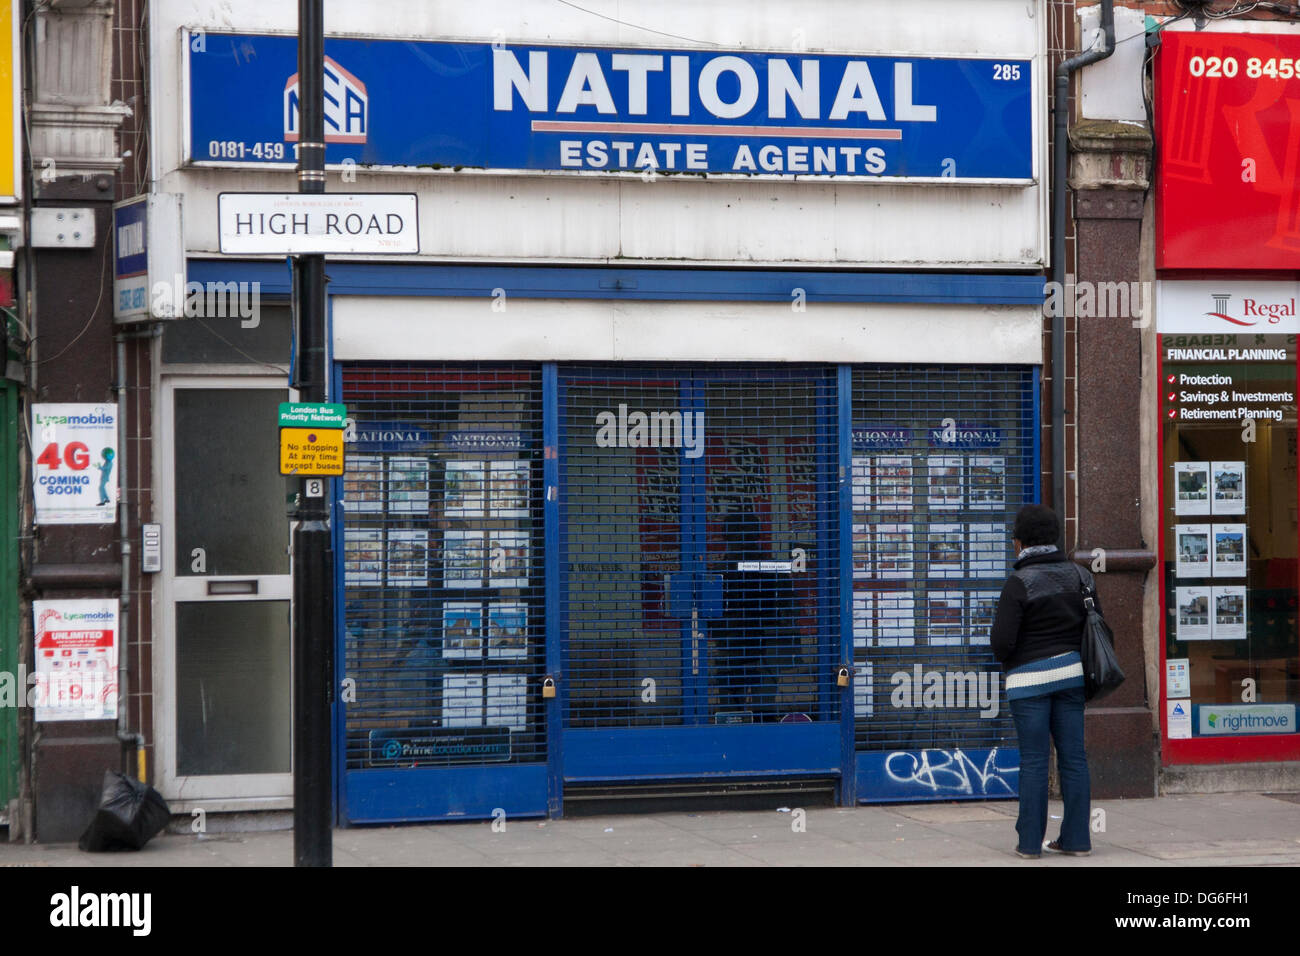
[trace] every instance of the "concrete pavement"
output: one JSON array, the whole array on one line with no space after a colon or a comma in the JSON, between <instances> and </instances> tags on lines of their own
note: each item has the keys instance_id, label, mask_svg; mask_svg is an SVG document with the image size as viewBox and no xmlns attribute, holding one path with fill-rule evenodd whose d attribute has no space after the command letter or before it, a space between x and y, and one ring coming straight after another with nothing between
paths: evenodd
<instances>
[{"instance_id":1,"label":"concrete pavement","mask_svg":"<svg viewBox=\"0 0 1300 956\"><path fill-rule=\"evenodd\" d=\"M811 808L800 818L794 810L689 812L590 817L547 821L531 819L507 820L504 832L494 832L490 821L411 826L340 829L334 832L335 866L882 866L1149 867L1300 865L1300 794L1235 793L1168 796L1152 799L1095 802L1094 855L1084 859L1045 854L1040 861L1022 861L1013 854L1016 805L1013 801L864 806L852 808ZM0 866L171 867L286 866L292 863L292 830L161 835L139 853L87 854L70 845L25 845L0 843ZM1060 803L1052 803L1049 837L1059 828Z\"/></svg>"}]
</instances>

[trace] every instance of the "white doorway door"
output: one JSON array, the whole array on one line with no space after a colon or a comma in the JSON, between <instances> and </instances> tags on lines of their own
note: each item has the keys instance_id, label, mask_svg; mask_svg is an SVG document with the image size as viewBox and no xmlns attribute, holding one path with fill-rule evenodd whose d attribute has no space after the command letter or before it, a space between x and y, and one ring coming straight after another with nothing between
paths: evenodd
<instances>
[{"instance_id":1,"label":"white doorway door","mask_svg":"<svg viewBox=\"0 0 1300 956\"><path fill-rule=\"evenodd\" d=\"M278 405L292 396L282 377L220 376L167 376L162 381L160 417L159 518L163 523L164 561L158 592L158 652L154 665L158 775L162 793L182 811L199 806L214 810L289 807L292 793L292 732L290 523L286 512L286 482L278 473Z\"/></svg>"}]
</instances>

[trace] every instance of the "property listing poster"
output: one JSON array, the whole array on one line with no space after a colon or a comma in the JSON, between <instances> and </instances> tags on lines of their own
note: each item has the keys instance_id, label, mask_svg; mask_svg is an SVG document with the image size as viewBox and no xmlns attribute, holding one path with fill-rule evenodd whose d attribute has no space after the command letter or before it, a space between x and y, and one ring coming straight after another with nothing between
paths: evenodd
<instances>
[{"instance_id":1,"label":"property listing poster","mask_svg":"<svg viewBox=\"0 0 1300 956\"><path fill-rule=\"evenodd\" d=\"M1164 583L1166 733L1172 739L1264 731L1254 724L1228 729L1214 717L1248 705L1256 717L1285 700L1289 692L1288 657L1294 658L1294 604L1296 540L1294 519L1297 497L1294 470L1296 422L1297 283L1292 280L1198 278L1158 280L1155 315L1158 337L1162 515L1162 556ZM1238 704L1240 675L1254 674L1260 685L1258 700Z\"/></svg>"},{"instance_id":2,"label":"property listing poster","mask_svg":"<svg viewBox=\"0 0 1300 956\"><path fill-rule=\"evenodd\" d=\"M36 404L32 405L31 450L33 475L34 519L37 525L68 524L112 524L116 519L119 480L117 463L118 427L118 408L116 404Z\"/></svg>"},{"instance_id":3,"label":"property listing poster","mask_svg":"<svg viewBox=\"0 0 1300 956\"><path fill-rule=\"evenodd\" d=\"M116 599L33 601L35 645L34 702L36 721L109 720L117 717L118 603Z\"/></svg>"}]
</instances>

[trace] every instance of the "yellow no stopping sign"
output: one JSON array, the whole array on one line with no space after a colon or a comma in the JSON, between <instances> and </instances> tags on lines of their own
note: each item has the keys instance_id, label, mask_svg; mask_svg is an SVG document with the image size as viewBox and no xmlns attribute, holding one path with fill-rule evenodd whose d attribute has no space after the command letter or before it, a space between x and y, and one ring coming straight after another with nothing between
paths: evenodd
<instances>
[{"instance_id":1,"label":"yellow no stopping sign","mask_svg":"<svg viewBox=\"0 0 1300 956\"><path fill-rule=\"evenodd\" d=\"M341 476L344 472L344 448L343 431L339 429L309 428L280 428L280 474L285 475L314 476Z\"/></svg>"}]
</instances>

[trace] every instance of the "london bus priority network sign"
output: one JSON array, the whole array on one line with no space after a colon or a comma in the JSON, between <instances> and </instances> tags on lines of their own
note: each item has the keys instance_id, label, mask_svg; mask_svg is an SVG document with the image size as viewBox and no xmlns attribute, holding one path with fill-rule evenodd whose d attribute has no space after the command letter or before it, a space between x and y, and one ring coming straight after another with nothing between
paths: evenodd
<instances>
[{"instance_id":1,"label":"london bus priority network sign","mask_svg":"<svg viewBox=\"0 0 1300 956\"><path fill-rule=\"evenodd\" d=\"M280 449L280 474L306 477L335 477L344 474L344 433L346 410L344 404L330 403L280 403L279 410Z\"/></svg>"}]
</instances>

